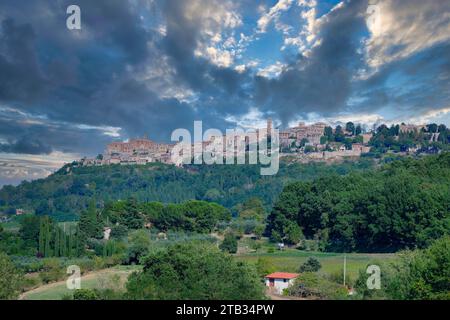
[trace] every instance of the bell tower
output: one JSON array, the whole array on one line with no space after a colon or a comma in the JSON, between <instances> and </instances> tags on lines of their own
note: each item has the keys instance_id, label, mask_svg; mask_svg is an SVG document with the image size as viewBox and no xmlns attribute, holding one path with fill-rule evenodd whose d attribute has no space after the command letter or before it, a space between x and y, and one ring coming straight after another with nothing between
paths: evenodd
<instances>
[{"instance_id":1,"label":"bell tower","mask_svg":"<svg viewBox=\"0 0 450 320\"><path fill-rule=\"evenodd\" d=\"M273 119L269 118L267 120L267 135L270 136L272 131L272 120Z\"/></svg>"}]
</instances>

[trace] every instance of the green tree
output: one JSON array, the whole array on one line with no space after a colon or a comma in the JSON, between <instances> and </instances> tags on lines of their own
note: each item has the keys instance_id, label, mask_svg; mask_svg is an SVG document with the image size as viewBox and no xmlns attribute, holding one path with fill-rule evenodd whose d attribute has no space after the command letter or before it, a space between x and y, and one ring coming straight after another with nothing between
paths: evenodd
<instances>
[{"instance_id":1,"label":"green tree","mask_svg":"<svg viewBox=\"0 0 450 320\"><path fill-rule=\"evenodd\" d=\"M379 265L381 273L381 290L368 290L366 283L369 276L365 270L360 270L359 278L356 280L355 289L361 299L383 299L406 300L450 300L450 237L446 236L433 242L428 249L409 251L403 251L400 255L400 260L389 264L376 262L375 264Z\"/></svg>"},{"instance_id":2,"label":"green tree","mask_svg":"<svg viewBox=\"0 0 450 320\"><path fill-rule=\"evenodd\" d=\"M151 202L147 203L144 203L142 206L143 213L146 217L146 219L150 222L156 221L162 216L164 208L164 204L160 202Z\"/></svg>"},{"instance_id":3,"label":"green tree","mask_svg":"<svg viewBox=\"0 0 450 320\"><path fill-rule=\"evenodd\" d=\"M201 300L236 300L259 299L264 298L263 287L255 269L244 263L236 261L229 255L221 252L213 245L202 243L185 243L171 246L167 249L150 254L144 264L144 270L131 275L127 284L127 298L132 299L180 300L184 299Z\"/></svg>"},{"instance_id":4,"label":"green tree","mask_svg":"<svg viewBox=\"0 0 450 320\"><path fill-rule=\"evenodd\" d=\"M265 229L265 225L261 224L259 224L255 227L254 232L255 235L258 239L262 237Z\"/></svg>"},{"instance_id":5,"label":"green tree","mask_svg":"<svg viewBox=\"0 0 450 320\"><path fill-rule=\"evenodd\" d=\"M265 217L266 214L263 203L260 198L255 197L251 197L253 198L248 199L237 208L239 218L246 219L253 219L259 221L263 221Z\"/></svg>"},{"instance_id":6,"label":"green tree","mask_svg":"<svg viewBox=\"0 0 450 320\"><path fill-rule=\"evenodd\" d=\"M144 217L142 213L140 212L138 206L137 201L135 198L131 198L127 200L126 206L124 212L121 213L120 218L121 223L123 224L130 229L139 229L143 227L144 223Z\"/></svg>"},{"instance_id":7,"label":"green tree","mask_svg":"<svg viewBox=\"0 0 450 320\"><path fill-rule=\"evenodd\" d=\"M431 123L433 124L429 124L425 127L427 127L427 131L431 133L435 133L438 132L438 125L435 123Z\"/></svg>"},{"instance_id":8,"label":"green tree","mask_svg":"<svg viewBox=\"0 0 450 320\"><path fill-rule=\"evenodd\" d=\"M347 289L342 285L329 280L324 276L319 273L315 273L305 272L298 277L293 285L289 287L286 291L289 296L293 296L307 298L311 298L311 297L324 299L335 300L342 300L348 298L348 294Z\"/></svg>"},{"instance_id":9,"label":"green tree","mask_svg":"<svg viewBox=\"0 0 450 320\"><path fill-rule=\"evenodd\" d=\"M296 223L292 222L287 225L284 229L284 233L286 242L289 244L298 244L304 237L300 227Z\"/></svg>"},{"instance_id":10,"label":"green tree","mask_svg":"<svg viewBox=\"0 0 450 320\"><path fill-rule=\"evenodd\" d=\"M325 127L324 131L324 135L327 139L328 142L333 142L334 140L333 130L332 127L328 126L326 127Z\"/></svg>"},{"instance_id":11,"label":"green tree","mask_svg":"<svg viewBox=\"0 0 450 320\"><path fill-rule=\"evenodd\" d=\"M129 240L129 245L126 257L125 264L137 264L141 263L141 259L149 253L151 243L149 235L146 230L136 230L130 235Z\"/></svg>"},{"instance_id":12,"label":"green tree","mask_svg":"<svg viewBox=\"0 0 450 320\"><path fill-rule=\"evenodd\" d=\"M38 249L39 241L40 219L40 217L33 215L27 215L20 220L20 225L19 234L27 246Z\"/></svg>"},{"instance_id":13,"label":"green tree","mask_svg":"<svg viewBox=\"0 0 450 320\"><path fill-rule=\"evenodd\" d=\"M21 273L17 270L12 262L8 256L0 251L0 300L13 300L18 298L20 291L21 286L23 279Z\"/></svg>"},{"instance_id":14,"label":"green tree","mask_svg":"<svg viewBox=\"0 0 450 320\"><path fill-rule=\"evenodd\" d=\"M39 276L42 281L42 282L47 283L54 282L60 280L64 275L64 270L61 265L59 259L55 258L50 258L52 259L45 259L43 265L42 270L39 274Z\"/></svg>"},{"instance_id":15,"label":"green tree","mask_svg":"<svg viewBox=\"0 0 450 320\"><path fill-rule=\"evenodd\" d=\"M54 256L56 257L60 257L61 252L60 243L60 235L59 228L55 228L54 234L55 232L54 249Z\"/></svg>"},{"instance_id":16,"label":"green tree","mask_svg":"<svg viewBox=\"0 0 450 320\"><path fill-rule=\"evenodd\" d=\"M81 214L79 221L79 229L81 234L88 238L98 238L96 239L102 238L102 229L103 225L101 221L98 216L95 200L91 200L89 204L88 209Z\"/></svg>"},{"instance_id":17,"label":"green tree","mask_svg":"<svg viewBox=\"0 0 450 320\"><path fill-rule=\"evenodd\" d=\"M345 139L345 135L343 130L341 126L339 124L335 129L335 133L334 140L337 142L344 142Z\"/></svg>"},{"instance_id":18,"label":"green tree","mask_svg":"<svg viewBox=\"0 0 450 320\"><path fill-rule=\"evenodd\" d=\"M346 125L346 131L350 132L353 135L355 135L356 130L355 126L353 122L347 122Z\"/></svg>"},{"instance_id":19,"label":"green tree","mask_svg":"<svg viewBox=\"0 0 450 320\"><path fill-rule=\"evenodd\" d=\"M53 232L53 223L51 219L47 216L44 216L40 218L39 238L39 255L43 256L44 257L49 257L53 255L53 252L51 252L51 247L50 245L52 241Z\"/></svg>"},{"instance_id":20,"label":"green tree","mask_svg":"<svg viewBox=\"0 0 450 320\"><path fill-rule=\"evenodd\" d=\"M263 257L259 257L256 263L256 268L259 275L262 279L265 276L274 272L277 271L277 268L271 259Z\"/></svg>"},{"instance_id":21,"label":"green tree","mask_svg":"<svg viewBox=\"0 0 450 320\"><path fill-rule=\"evenodd\" d=\"M236 236L234 233L228 232L225 236L223 241L219 248L223 251L231 253L236 253L238 248L238 244Z\"/></svg>"},{"instance_id":22,"label":"green tree","mask_svg":"<svg viewBox=\"0 0 450 320\"><path fill-rule=\"evenodd\" d=\"M75 300L98 300L99 297L95 291L91 289L79 289L74 291L73 298Z\"/></svg>"},{"instance_id":23,"label":"green tree","mask_svg":"<svg viewBox=\"0 0 450 320\"><path fill-rule=\"evenodd\" d=\"M319 241L321 248L331 251L394 252L406 248L424 248L433 240L449 233L449 226L450 187L447 182L450 177L450 154L444 153L438 156L424 158L420 160L406 159L388 164L376 170L372 170L365 173L352 173L346 176L329 175L310 182L296 182L285 187L268 218L268 234L285 237L294 224L300 226L306 238Z\"/></svg>"},{"instance_id":24,"label":"green tree","mask_svg":"<svg viewBox=\"0 0 450 320\"><path fill-rule=\"evenodd\" d=\"M307 261L300 266L299 271L300 273L309 272L318 272L321 268L322 267L320 262L315 258L314 257L310 257Z\"/></svg>"},{"instance_id":25,"label":"green tree","mask_svg":"<svg viewBox=\"0 0 450 320\"><path fill-rule=\"evenodd\" d=\"M450 300L450 236L446 237L436 240L429 248L410 253L402 259L397 276L393 277L386 290L390 298L395 299L399 299L438 300Z\"/></svg>"}]
</instances>

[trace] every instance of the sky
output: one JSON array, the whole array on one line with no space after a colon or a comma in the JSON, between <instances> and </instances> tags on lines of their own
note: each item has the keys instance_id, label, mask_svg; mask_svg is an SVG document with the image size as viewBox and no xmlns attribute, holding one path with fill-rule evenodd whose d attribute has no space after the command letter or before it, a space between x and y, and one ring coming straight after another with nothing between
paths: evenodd
<instances>
[{"instance_id":1,"label":"sky","mask_svg":"<svg viewBox=\"0 0 450 320\"><path fill-rule=\"evenodd\" d=\"M375 123L443 123L450 126L450 1L396 0L360 0L356 1L314 0L96 0L32 0L28 1L2 0L0 4L0 186L45 177L64 163L103 152L107 143L147 135L151 140L169 142L171 132L178 127L192 130L194 120L202 120L204 128L222 129L260 125L270 116L281 129L301 121L325 121L331 124L350 121L371 126ZM77 4L81 11L81 31L66 28L67 6Z\"/></svg>"}]
</instances>

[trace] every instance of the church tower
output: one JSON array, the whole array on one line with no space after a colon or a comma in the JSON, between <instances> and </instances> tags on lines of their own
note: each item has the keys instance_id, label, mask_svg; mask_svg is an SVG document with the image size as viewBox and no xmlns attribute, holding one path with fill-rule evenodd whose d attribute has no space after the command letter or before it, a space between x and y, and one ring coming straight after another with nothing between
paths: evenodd
<instances>
[{"instance_id":1,"label":"church tower","mask_svg":"<svg viewBox=\"0 0 450 320\"><path fill-rule=\"evenodd\" d=\"M272 131L272 120L273 119L269 118L267 120L267 135L270 136Z\"/></svg>"}]
</instances>

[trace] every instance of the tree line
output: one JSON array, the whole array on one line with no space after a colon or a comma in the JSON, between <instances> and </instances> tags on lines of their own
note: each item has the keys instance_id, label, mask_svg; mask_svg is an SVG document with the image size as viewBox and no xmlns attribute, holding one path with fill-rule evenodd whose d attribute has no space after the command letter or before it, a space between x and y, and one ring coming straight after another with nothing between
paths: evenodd
<instances>
[{"instance_id":1,"label":"tree line","mask_svg":"<svg viewBox=\"0 0 450 320\"><path fill-rule=\"evenodd\" d=\"M301 180L308 180L333 173L345 174L353 170L362 170L373 165L372 160L363 160L359 162L353 162L331 165L316 163L306 164L289 164L282 161L277 175L268 177L260 175L259 165L238 165L234 166L220 165L195 165L178 168L171 165L157 164L121 166L117 165L94 167L79 167L71 163L47 178L23 183L16 187L4 186L0 191L0 213L15 213L15 209L19 208L37 215L49 215L60 221L78 220L80 213L88 208L90 201L95 198L99 207L111 202L132 197L141 202L181 203L191 199L215 202L230 209L254 196L263 199L265 208L269 210L286 183Z\"/></svg>"},{"instance_id":2,"label":"tree line","mask_svg":"<svg viewBox=\"0 0 450 320\"><path fill-rule=\"evenodd\" d=\"M320 249L329 251L394 252L406 248L425 248L432 240L449 233L450 229L450 153L444 153L437 156L430 156L419 160L409 159L394 162L378 169L344 176L333 175L308 182L298 182L288 185L280 195L268 219L267 233L276 241L283 241L297 245L303 239L313 239L317 241Z\"/></svg>"}]
</instances>

